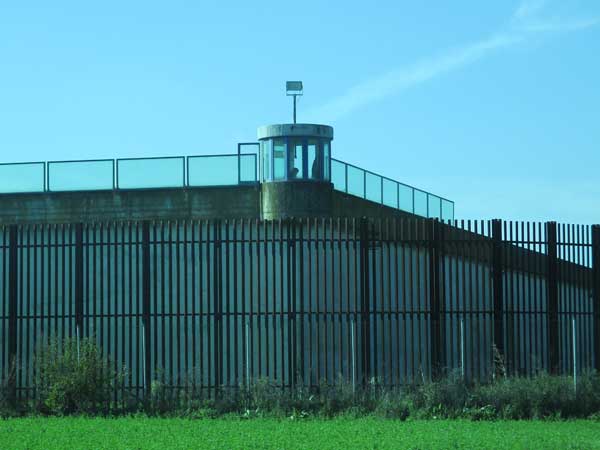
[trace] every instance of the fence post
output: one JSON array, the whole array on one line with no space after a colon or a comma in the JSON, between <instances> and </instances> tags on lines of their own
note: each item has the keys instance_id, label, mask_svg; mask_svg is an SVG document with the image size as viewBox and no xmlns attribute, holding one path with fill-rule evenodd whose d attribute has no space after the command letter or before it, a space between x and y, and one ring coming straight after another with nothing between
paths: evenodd
<instances>
[{"instance_id":1,"label":"fence post","mask_svg":"<svg viewBox=\"0 0 600 450\"><path fill-rule=\"evenodd\" d=\"M549 372L555 374L558 372L559 364L559 357L558 353L559 337L558 309L557 246L557 227L556 222L546 222L547 260L546 287L548 306L547 304L548 318L548 329L547 333L548 337L548 350Z\"/></svg>"},{"instance_id":2,"label":"fence post","mask_svg":"<svg viewBox=\"0 0 600 450\"><path fill-rule=\"evenodd\" d=\"M151 354L150 299L150 225L149 221L144 221L142 225L142 305L143 353L143 371L144 393L148 398L151 388Z\"/></svg>"},{"instance_id":3,"label":"fence post","mask_svg":"<svg viewBox=\"0 0 600 450\"><path fill-rule=\"evenodd\" d=\"M296 260L295 249L296 241L295 239L296 225L294 218L286 221L287 229L287 288L288 310L288 370L290 385L291 389L296 386L297 371L296 366L297 345L296 338L297 334L296 319Z\"/></svg>"},{"instance_id":4,"label":"fence post","mask_svg":"<svg viewBox=\"0 0 600 450\"><path fill-rule=\"evenodd\" d=\"M367 218L363 217L360 222L360 259L361 281L361 309L360 313L361 321L361 333L360 337L361 353L362 383L364 388L368 383L371 372L370 349L371 336L370 323L370 291L369 282L370 278L369 269L369 222Z\"/></svg>"},{"instance_id":5,"label":"fence post","mask_svg":"<svg viewBox=\"0 0 600 450\"><path fill-rule=\"evenodd\" d=\"M84 274L83 265L83 223L79 223L75 225L75 317L76 335L78 342L81 337L83 330L83 278Z\"/></svg>"},{"instance_id":6,"label":"fence post","mask_svg":"<svg viewBox=\"0 0 600 450\"><path fill-rule=\"evenodd\" d=\"M11 225L9 229L9 266L8 270L9 274L8 321L8 368L9 372L8 381L8 400L12 405L16 405L16 385L17 379L16 375L17 367L17 324L18 280L18 229L17 225Z\"/></svg>"},{"instance_id":7,"label":"fence post","mask_svg":"<svg viewBox=\"0 0 600 450\"><path fill-rule=\"evenodd\" d=\"M592 268L593 290L593 308L594 314L593 318L595 361L595 370L600 372L600 225L592 225Z\"/></svg>"},{"instance_id":8,"label":"fence post","mask_svg":"<svg viewBox=\"0 0 600 450\"><path fill-rule=\"evenodd\" d=\"M503 256L502 252L503 248L502 231L503 221L495 218L492 222L492 239L493 243L492 254L493 299L494 311L494 345L501 359L506 360L505 356L504 337L504 320L503 299L504 295L503 274ZM497 376L502 374L496 372L500 368L495 368L493 373Z\"/></svg>"},{"instance_id":9,"label":"fence post","mask_svg":"<svg viewBox=\"0 0 600 450\"><path fill-rule=\"evenodd\" d=\"M222 303L222 240L222 225L220 220L215 220L213 224L214 251L213 258L213 295L214 327L213 350L213 363L215 379L215 392L216 396L220 396L223 381L222 377L223 367L223 357L222 352L223 348Z\"/></svg>"},{"instance_id":10,"label":"fence post","mask_svg":"<svg viewBox=\"0 0 600 450\"><path fill-rule=\"evenodd\" d=\"M441 246L442 235L441 226L437 218L428 219L429 225L428 229L429 259L429 281L430 303L430 318L431 364L431 373L432 379L438 379L442 374L443 363L441 337L442 337L441 328L441 282L440 277L441 251Z\"/></svg>"}]
</instances>

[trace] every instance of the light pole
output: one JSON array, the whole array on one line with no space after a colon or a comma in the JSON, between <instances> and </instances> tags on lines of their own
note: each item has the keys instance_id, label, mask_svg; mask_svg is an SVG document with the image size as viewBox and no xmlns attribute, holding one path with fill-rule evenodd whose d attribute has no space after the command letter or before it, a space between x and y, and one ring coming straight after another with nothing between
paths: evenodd
<instances>
[{"instance_id":1,"label":"light pole","mask_svg":"<svg viewBox=\"0 0 600 450\"><path fill-rule=\"evenodd\" d=\"M293 123L296 124L296 100L297 96L303 96L303 86L302 81L286 81L286 96L293 96Z\"/></svg>"}]
</instances>

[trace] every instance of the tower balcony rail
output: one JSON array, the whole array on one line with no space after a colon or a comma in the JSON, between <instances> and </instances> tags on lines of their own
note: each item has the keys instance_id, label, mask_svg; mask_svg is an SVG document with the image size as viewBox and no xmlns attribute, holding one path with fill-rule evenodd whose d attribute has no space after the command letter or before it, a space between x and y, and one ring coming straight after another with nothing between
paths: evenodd
<instances>
[{"instance_id":1,"label":"tower balcony rail","mask_svg":"<svg viewBox=\"0 0 600 450\"><path fill-rule=\"evenodd\" d=\"M335 189L371 201L417 215L430 218L437 218L445 221L454 219L454 202L447 199L366 170L345 162L331 158L331 180Z\"/></svg>"}]
</instances>

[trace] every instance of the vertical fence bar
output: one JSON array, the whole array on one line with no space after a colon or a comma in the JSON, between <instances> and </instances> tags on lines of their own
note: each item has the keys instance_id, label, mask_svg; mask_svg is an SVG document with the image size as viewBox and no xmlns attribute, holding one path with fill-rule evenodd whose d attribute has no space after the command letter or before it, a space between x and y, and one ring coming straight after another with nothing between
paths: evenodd
<instances>
[{"instance_id":1,"label":"vertical fence bar","mask_svg":"<svg viewBox=\"0 0 600 450\"><path fill-rule=\"evenodd\" d=\"M310 323L310 317L307 322L305 315L305 303L306 299L305 294L305 288L304 257L304 232L305 222L299 219L298 224L299 235L298 250L299 273L298 282L300 285L299 310L300 318L300 343L299 347L300 351L299 360L299 364L300 368L298 372L299 380L302 383L310 385L310 378L308 381L305 369L305 324L306 322ZM308 288L310 292L310 284Z\"/></svg>"},{"instance_id":2,"label":"vertical fence bar","mask_svg":"<svg viewBox=\"0 0 600 450\"><path fill-rule=\"evenodd\" d=\"M559 339L558 305L557 250L557 226L555 222L546 222L547 260L546 287L548 306L547 305L548 317L548 341L549 369L551 373L557 373L559 368L559 355L558 351Z\"/></svg>"},{"instance_id":3,"label":"vertical fence bar","mask_svg":"<svg viewBox=\"0 0 600 450\"><path fill-rule=\"evenodd\" d=\"M222 311L223 307L222 302L223 291L221 278L223 269L222 265L221 244L221 221L218 220L213 223L213 237L214 241L213 256L213 299L214 325L213 356L214 360L213 365L214 366L215 394L220 396L220 390L223 383L223 324Z\"/></svg>"},{"instance_id":4,"label":"vertical fence bar","mask_svg":"<svg viewBox=\"0 0 600 450\"><path fill-rule=\"evenodd\" d=\"M503 225L502 220L494 219L492 222L492 238L493 242L492 257L493 293L494 317L494 345L501 359L506 360L505 356L504 337L504 323L503 299L504 295L503 274L503 262L502 247L503 249L502 233ZM494 374L500 375L498 372ZM496 372L496 368L493 370Z\"/></svg>"},{"instance_id":5,"label":"vertical fence bar","mask_svg":"<svg viewBox=\"0 0 600 450\"><path fill-rule=\"evenodd\" d=\"M369 266L369 224L368 219L363 217L360 222L360 254L361 288L360 303L361 301L361 334L360 341L361 349L362 383L364 387L367 385L371 373L370 360L370 342L371 338L370 319L370 307Z\"/></svg>"},{"instance_id":6,"label":"vertical fence bar","mask_svg":"<svg viewBox=\"0 0 600 450\"><path fill-rule=\"evenodd\" d=\"M143 381L144 393L147 397L150 393L151 367L151 343L150 310L151 306L150 299L150 291L151 287L150 276L150 222L145 220L142 224L142 314L142 323L143 335L142 334Z\"/></svg>"},{"instance_id":7,"label":"vertical fence bar","mask_svg":"<svg viewBox=\"0 0 600 450\"><path fill-rule=\"evenodd\" d=\"M431 373L432 379L438 379L442 374L443 360L441 338L441 311L440 307L441 299L440 289L441 285L440 281L441 243L442 233L439 221L435 219L429 219L429 234L428 238L429 250L429 293L430 303L429 307L430 319L431 366Z\"/></svg>"},{"instance_id":8,"label":"vertical fence bar","mask_svg":"<svg viewBox=\"0 0 600 450\"><path fill-rule=\"evenodd\" d=\"M294 218L286 222L287 228L287 293L288 315L288 336L287 334L288 350L288 374L290 387L294 388L296 384L297 380L296 356L298 352L297 344L296 340L297 336L296 317L296 239L295 235L296 231L296 223Z\"/></svg>"},{"instance_id":9,"label":"vertical fence bar","mask_svg":"<svg viewBox=\"0 0 600 450\"><path fill-rule=\"evenodd\" d=\"M464 380L465 376L465 361L464 328L464 320L462 317L460 320L460 330L459 334L460 344L460 362L461 374Z\"/></svg>"},{"instance_id":10,"label":"vertical fence bar","mask_svg":"<svg viewBox=\"0 0 600 450\"><path fill-rule=\"evenodd\" d=\"M17 272L18 268L18 227L12 224L9 229L9 273L8 288L9 288L8 297L8 378L7 382L9 402L14 405L16 402L16 384L17 380L16 376L17 366L17 323L18 285L18 276Z\"/></svg>"},{"instance_id":11,"label":"vertical fence bar","mask_svg":"<svg viewBox=\"0 0 600 450\"><path fill-rule=\"evenodd\" d=\"M81 338L83 330L83 278L84 274L83 249L83 223L77 223L75 229L75 320L77 341Z\"/></svg>"},{"instance_id":12,"label":"vertical fence bar","mask_svg":"<svg viewBox=\"0 0 600 450\"><path fill-rule=\"evenodd\" d=\"M577 390L577 342L576 323L576 319L572 317L572 325L571 329L572 333L572 348L573 370L573 379L575 393Z\"/></svg>"},{"instance_id":13,"label":"vertical fence bar","mask_svg":"<svg viewBox=\"0 0 600 450\"><path fill-rule=\"evenodd\" d=\"M596 371L600 372L600 225L594 225L592 228L592 275L593 285L592 289L593 293L593 328L594 332L593 341L593 345L595 352L595 360L594 367Z\"/></svg>"}]
</instances>

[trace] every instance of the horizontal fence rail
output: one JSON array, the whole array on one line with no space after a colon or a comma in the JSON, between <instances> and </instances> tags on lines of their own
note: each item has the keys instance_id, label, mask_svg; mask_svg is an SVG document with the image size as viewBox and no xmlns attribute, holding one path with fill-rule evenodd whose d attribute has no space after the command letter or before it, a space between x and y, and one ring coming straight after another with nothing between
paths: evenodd
<instances>
[{"instance_id":1,"label":"horizontal fence rail","mask_svg":"<svg viewBox=\"0 0 600 450\"><path fill-rule=\"evenodd\" d=\"M340 380L363 385L375 382L393 387L433 379L458 370L469 380L486 381L499 374L533 375L541 371L568 375L577 370L600 369L600 227L494 221L441 222L431 219L327 219L278 221L238 220L224 221L148 222L13 226L0 228L0 378L20 400L32 398L36 381L36 357L52 339L93 337L117 369L125 369L127 393L140 398L148 393L153 380L173 388L187 385L214 394L225 388L234 388L264 377L282 387L315 386ZM577 354L573 354L572 338L577 339Z\"/></svg>"}]
</instances>

